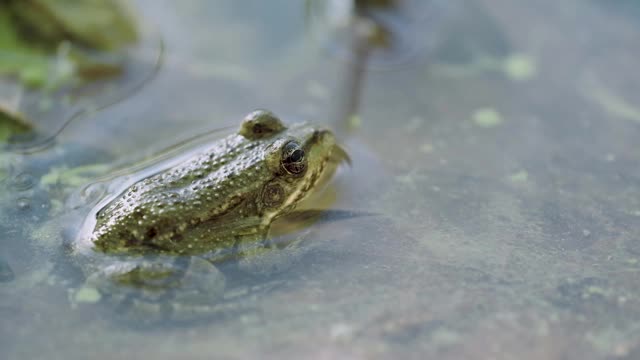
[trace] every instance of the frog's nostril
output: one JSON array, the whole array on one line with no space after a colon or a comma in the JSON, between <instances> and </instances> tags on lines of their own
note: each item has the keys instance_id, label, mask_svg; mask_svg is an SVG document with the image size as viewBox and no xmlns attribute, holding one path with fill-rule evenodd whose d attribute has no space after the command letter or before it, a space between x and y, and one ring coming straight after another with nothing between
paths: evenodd
<instances>
[{"instance_id":1,"label":"frog's nostril","mask_svg":"<svg viewBox=\"0 0 640 360\"><path fill-rule=\"evenodd\" d=\"M312 138L313 142L318 142L324 139L330 132L329 130L315 130L313 133Z\"/></svg>"}]
</instances>

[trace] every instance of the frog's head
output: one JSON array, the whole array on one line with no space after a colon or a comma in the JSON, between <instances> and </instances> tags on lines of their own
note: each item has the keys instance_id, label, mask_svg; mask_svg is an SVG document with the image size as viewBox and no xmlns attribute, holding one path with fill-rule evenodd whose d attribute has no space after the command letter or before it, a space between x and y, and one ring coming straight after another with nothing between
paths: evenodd
<instances>
[{"instance_id":1,"label":"frog's head","mask_svg":"<svg viewBox=\"0 0 640 360\"><path fill-rule=\"evenodd\" d=\"M319 188L324 182L332 176L338 163L346 158L346 154L336 143L335 137L331 131L304 123L286 128L280 120L268 111L258 110L248 115L242 125L239 134L250 140L264 141L268 144L265 148L264 160L270 175L261 190L258 201L264 221L269 222L280 215L288 213L302 200Z\"/></svg>"}]
</instances>

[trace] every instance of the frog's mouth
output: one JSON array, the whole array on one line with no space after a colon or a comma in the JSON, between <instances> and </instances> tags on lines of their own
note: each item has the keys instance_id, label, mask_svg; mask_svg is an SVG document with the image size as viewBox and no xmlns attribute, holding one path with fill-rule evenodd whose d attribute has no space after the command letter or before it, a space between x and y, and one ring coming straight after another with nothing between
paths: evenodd
<instances>
[{"instance_id":1,"label":"frog's mouth","mask_svg":"<svg viewBox=\"0 0 640 360\"><path fill-rule=\"evenodd\" d=\"M327 202L327 198L335 197L327 195L331 193L328 188L338 168L345 163L349 165L351 164L350 158L344 149L339 145L333 142L333 136L329 133L331 143L317 145L321 150L314 153L313 143L310 147L310 161L314 163L313 167L304 177L303 184L292 202L291 202L296 209L304 208L325 209L334 201Z\"/></svg>"},{"instance_id":2,"label":"frog's mouth","mask_svg":"<svg viewBox=\"0 0 640 360\"><path fill-rule=\"evenodd\" d=\"M287 181L291 187L291 191L278 210L273 212L270 218L265 218L265 222L269 223L276 218L283 217L301 207L318 209L325 208L325 191L339 166L343 163L349 163L350 159L344 149L336 143L335 137L331 131L303 126L298 129L293 129L294 136L298 138L306 160L304 173L290 177Z\"/></svg>"},{"instance_id":3,"label":"frog's mouth","mask_svg":"<svg viewBox=\"0 0 640 360\"><path fill-rule=\"evenodd\" d=\"M303 190L304 195L314 193L326 186L333 177L338 167L343 163L351 164L350 158L344 149L337 143L333 133L328 130L315 130L305 142L303 147L309 158L310 169L309 173L305 175Z\"/></svg>"},{"instance_id":4,"label":"frog's mouth","mask_svg":"<svg viewBox=\"0 0 640 360\"><path fill-rule=\"evenodd\" d=\"M310 191L314 193L323 189L330 183L339 167L344 164L351 166L351 160L346 151L338 144L334 144L331 148L328 155L323 159L321 168L319 170L319 174L312 187L314 188Z\"/></svg>"},{"instance_id":5,"label":"frog's mouth","mask_svg":"<svg viewBox=\"0 0 640 360\"><path fill-rule=\"evenodd\" d=\"M326 218L327 213L341 214L337 217L343 219L355 216L352 212L338 211L331 211L338 198L338 190L332 181L337 170L343 164L351 165L351 160L344 148L337 144L333 144L327 153L323 155L322 161L312 174L306 174L310 177L306 182L303 190L290 208L275 219L271 225L269 238L273 246L284 247L289 246L287 239L292 240L287 235L297 233Z\"/></svg>"}]
</instances>

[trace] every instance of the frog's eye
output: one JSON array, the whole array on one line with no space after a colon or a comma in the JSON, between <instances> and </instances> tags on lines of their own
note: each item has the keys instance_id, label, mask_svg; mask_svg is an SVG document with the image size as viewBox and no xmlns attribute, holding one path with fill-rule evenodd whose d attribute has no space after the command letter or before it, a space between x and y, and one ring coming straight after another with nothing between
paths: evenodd
<instances>
[{"instance_id":1,"label":"frog's eye","mask_svg":"<svg viewBox=\"0 0 640 360\"><path fill-rule=\"evenodd\" d=\"M303 173L306 169L306 161L305 152L300 145L300 144L294 141L290 141L283 147L282 154L282 165L285 170L289 173L295 175L299 175Z\"/></svg>"},{"instance_id":2,"label":"frog's eye","mask_svg":"<svg viewBox=\"0 0 640 360\"><path fill-rule=\"evenodd\" d=\"M269 111L263 110L257 110L246 116L239 131L239 134L250 140L256 140L269 137L281 132L286 128L279 118Z\"/></svg>"}]
</instances>

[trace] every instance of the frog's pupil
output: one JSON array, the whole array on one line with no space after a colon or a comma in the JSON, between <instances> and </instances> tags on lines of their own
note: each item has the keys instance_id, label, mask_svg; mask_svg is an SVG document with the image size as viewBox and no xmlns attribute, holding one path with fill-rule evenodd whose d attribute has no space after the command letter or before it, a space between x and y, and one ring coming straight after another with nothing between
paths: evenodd
<instances>
[{"instance_id":1,"label":"frog's pupil","mask_svg":"<svg viewBox=\"0 0 640 360\"><path fill-rule=\"evenodd\" d=\"M297 162L301 161L304 156L304 151L300 149L297 149L291 154L290 159L293 162Z\"/></svg>"},{"instance_id":2,"label":"frog's pupil","mask_svg":"<svg viewBox=\"0 0 640 360\"><path fill-rule=\"evenodd\" d=\"M303 149L300 148L298 144L294 142L290 142L285 146L284 153L284 161L288 163L292 163L299 162L303 160L305 154Z\"/></svg>"}]
</instances>

